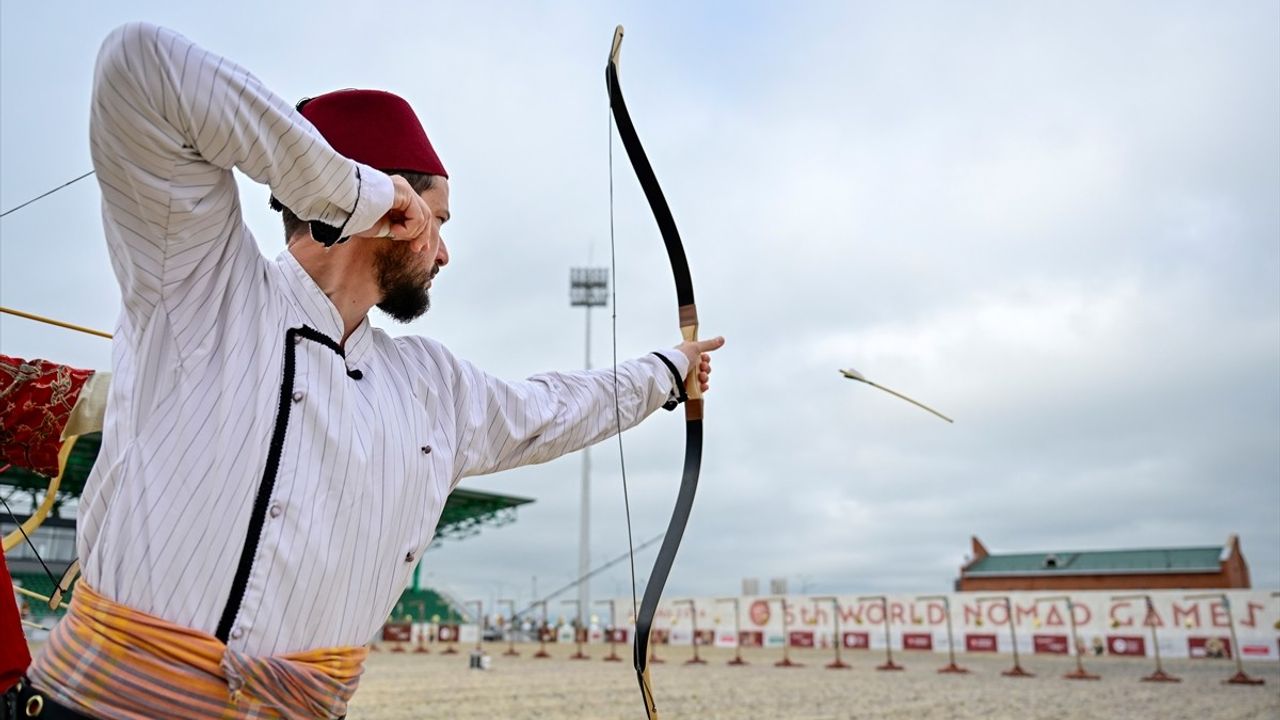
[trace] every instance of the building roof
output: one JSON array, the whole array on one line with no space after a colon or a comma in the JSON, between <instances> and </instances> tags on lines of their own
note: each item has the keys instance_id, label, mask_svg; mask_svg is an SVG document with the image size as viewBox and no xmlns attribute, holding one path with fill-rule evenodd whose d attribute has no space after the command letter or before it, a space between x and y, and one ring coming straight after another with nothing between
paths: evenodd
<instances>
[{"instance_id":1,"label":"building roof","mask_svg":"<svg viewBox=\"0 0 1280 720\"><path fill-rule=\"evenodd\" d=\"M1221 546L1169 548L1123 550L1041 552L1010 554L990 554L978 557L962 570L964 576L1057 575L1122 573L1127 574L1216 572L1220 571L1220 562L1228 549Z\"/></svg>"}]
</instances>

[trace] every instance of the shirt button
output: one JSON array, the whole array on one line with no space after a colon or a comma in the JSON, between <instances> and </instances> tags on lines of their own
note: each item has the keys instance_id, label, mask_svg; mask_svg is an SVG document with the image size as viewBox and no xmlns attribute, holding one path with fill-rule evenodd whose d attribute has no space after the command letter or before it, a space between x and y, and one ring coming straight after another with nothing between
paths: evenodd
<instances>
[{"instance_id":1,"label":"shirt button","mask_svg":"<svg viewBox=\"0 0 1280 720\"><path fill-rule=\"evenodd\" d=\"M415 555L413 551L406 552L405 561L406 563L410 563L414 561Z\"/></svg>"},{"instance_id":2,"label":"shirt button","mask_svg":"<svg viewBox=\"0 0 1280 720\"><path fill-rule=\"evenodd\" d=\"M292 398L293 402L298 403L302 401L305 396L304 392L300 390L293 392Z\"/></svg>"},{"instance_id":3,"label":"shirt button","mask_svg":"<svg viewBox=\"0 0 1280 720\"><path fill-rule=\"evenodd\" d=\"M429 455L432 451L432 447L429 445L425 445L420 448L421 452L425 455Z\"/></svg>"},{"instance_id":4,"label":"shirt button","mask_svg":"<svg viewBox=\"0 0 1280 720\"><path fill-rule=\"evenodd\" d=\"M277 503L272 505L269 510L269 515L273 518L277 518L283 513L283 509L281 505Z\"/></svg>"},{"instance_id":5,"label":"shirt button","mask_svg":"<svg viewBox=\"0 0 1280 720\"><path fill-rule=\"evenodd\" d=\"M243 635L244 632L242 628L236 627L231 631L230 636L234 639L240 639Z\"/></svg>"}]
</instances>

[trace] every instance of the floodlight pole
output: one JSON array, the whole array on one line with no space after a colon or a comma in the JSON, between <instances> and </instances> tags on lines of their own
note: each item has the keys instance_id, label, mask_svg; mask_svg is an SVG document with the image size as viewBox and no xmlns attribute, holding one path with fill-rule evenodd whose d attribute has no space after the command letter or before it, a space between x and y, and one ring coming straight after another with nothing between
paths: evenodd
<instances>
[{"instance_id":1,"label":"floodlight pole","mask_svg":"<svg viewBox=\"0 0 1280 720\"><path fill-rule=\"evenodd\" d=\"M591 308L607 305L609 270L603 267L571 267L570 301L572 307L585 307L585 338L584 365L587 370L592 369L591 352ZM591 471L590 450L588 446L581 450L582 458L578 568L578 577L583 578L578 587L578 628L587 628L586 615L591 605L589 579L590 569L590 477Z\"/></svg>"},{"instance_id":2,"label":"floodlight pole","mask_svg":"<svg viewBox=\"0 0 1280 720\"><path fill-rule=\"evenodd\" d=\"M946 616L949 659L948 665L938 670L939 674L968 674L969 670L957 665L956 661L951 612L948 595L929 595L927 596L918 596L916 600L941 600L944 606L944 611Z\"/></svg>"}]
</instances>

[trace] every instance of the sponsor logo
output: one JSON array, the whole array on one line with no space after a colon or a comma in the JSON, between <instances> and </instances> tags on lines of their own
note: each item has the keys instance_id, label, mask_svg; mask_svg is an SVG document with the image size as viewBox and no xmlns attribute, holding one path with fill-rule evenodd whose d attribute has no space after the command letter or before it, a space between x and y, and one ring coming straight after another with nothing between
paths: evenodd
<instances>
[{"instance_id":1,"label":"sponsor logo","mask_svg":"<svg viewBox=\"0 0 1280 720\"><path fill-rule=\"evenodd\" d=\"M902 633L902 644L904 649L911 650L933 650L933 638L932 633Z\"/></svg>"},{"instance_id":2,"label":"sponsor logo","mask_svg":"<svg viewBox=\"0 0 1280 720\"><path fill-rule=\"evenodd\" d=\"M995 634L983 634L967 633L965 636L965 648L966 652L991 652L993 653L997 651L997 640Z\"/></svg>"}]
</instances>

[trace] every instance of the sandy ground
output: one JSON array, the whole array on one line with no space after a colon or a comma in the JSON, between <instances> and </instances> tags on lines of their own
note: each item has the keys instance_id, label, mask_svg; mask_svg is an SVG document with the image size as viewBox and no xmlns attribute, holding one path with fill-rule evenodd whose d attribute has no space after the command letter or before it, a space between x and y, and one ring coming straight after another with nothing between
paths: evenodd
<instances>
[{"instance_id":1,"label":"sandy ground","mask_svg":"<svg viewBox=\"0 0 1280 720\"><path fill-rule=\"evenodd\" d=\"M1184 679L1179 685L1138 682L1154 668L1151 660L1091 658L1085 668L1103 677L1099 682L1067 681L1060 676L1074 668L1074 659L1048 656L1023 657L1022 667L1037 675L1032 678L1006 678L999 673L1011 666L1011 656L960 656L960 663L974 671L969 676L935 674L946 656L914 652L895 656L904 672L876 672L884 656L875 650L845 653L851 670L827 670L831 651L792 651L792 658L805 667L774 668L782 650L745 650L748 667L727 667L732 650L702 650L709 664L685 667L691 648L660 648L667 663L653 666L652 675L659 711L663 718L838 720L870 718L909 719L1086 719L1280 719L1280 664L1246 663L1246 672L1266 681L1261 687L1228 686L1220 682L1235 672L1231 660L1166 661L1166 670ZM602 663L608 647L589 647L590 661L570 661L573 647L550 647L553 659L532 660L536 646L517 646L521 657L502 657L505 646L489 645L492 667L486 671L469 670L467 655L372 653L362 684L350 707L351 720L577 718L599 720L644 718L640 693L630 663Z\"/></svg>"}]
</instances>

